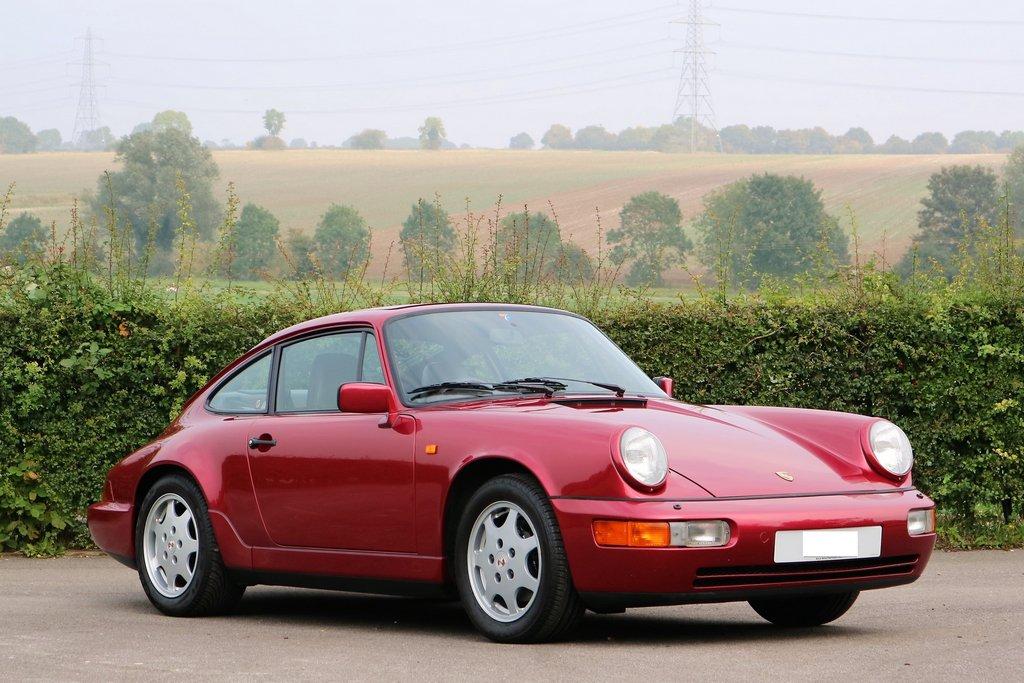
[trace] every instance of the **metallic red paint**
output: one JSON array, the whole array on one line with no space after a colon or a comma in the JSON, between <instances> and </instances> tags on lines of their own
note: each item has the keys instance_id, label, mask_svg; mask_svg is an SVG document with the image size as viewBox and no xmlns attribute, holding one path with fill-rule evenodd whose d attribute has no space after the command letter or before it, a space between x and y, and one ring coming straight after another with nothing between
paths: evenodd
<instances>
[{"instance_id":1,"label":"metallic red paint","mask_svg":"<svg viewBox=\"0 0 1024 683\"><path fill-rule=\"evenodd\" d=\"M416 407L404 406L388 388L393 413L383 429L384 415L361 413L218 415L205 408L208 396L235 368L278 344L325 330L368 327L375 334L388 387L395 386L385 349L387 320L414 312L488 307L494 310L544 310L531 307L471 305L385 308L326 316L279 331L228 366L187 402L180 416L155 441L125 458L110 471L104 500L90 507L89 524L94 540L104 550L132 562L135 511L146 486L168 470L185 471L204 491L221 554L230 569L270 578L295 574L440 584L446 582L446 507L453 482L466 467L487 463L529 471L550 496L560 524L576 587L593 601L611 604L651 604L696 600L741 599L781 589L806 591L846 586L873 587L915 580L924 569L934 543L934 533L910 538L905 527L907 511L933 504L913 488L909 476L897 482L874 471L861 446L861 436L873 418L830 412L779 408L694 406L663 398L619 402L597 393L590 402L560 397L514 396ZM863 568L847 576L834 572L823 577L812 572L771 582L773 532L784 529L849 527L869 524L883 526L882 559L914 557L910 570ZM594 518L648 520L727 519L733 536L726 548L599 548L591 527ZM623 479L614 462L617 435L632 425L657 433L668 452L671 470L665 483L653 492L638 491ZM731 592L701 588L701 574L732 567L755 567L770 579L744 585L748 571L731 578ZM275 439L276 446L247 447L252 437ZM793 482L776 475L777 470L792 474ZM426 444L437 444L436 453L427 453Z\"/></svg>"},{"instance_id":2,"label":"metallic red paint","mask_svg":"<svg viewBox=\"0 0 1024 683\"><path fill-rule=\"evenodd\" d=\"M393 404L393 394L387 386L369 383L354 382L340 385L338 395L338 409L346 413L388 413L397 409Z\"/></svg>"}]
</instances>

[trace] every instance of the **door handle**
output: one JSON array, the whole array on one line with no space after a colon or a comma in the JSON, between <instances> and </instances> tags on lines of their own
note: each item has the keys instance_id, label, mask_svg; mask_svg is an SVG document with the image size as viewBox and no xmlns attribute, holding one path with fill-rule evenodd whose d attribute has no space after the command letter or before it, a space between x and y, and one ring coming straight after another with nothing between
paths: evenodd
<instances>
[{"instance_id":1,"label":"door handle","mask_svg":"<svg viewBox=\"0 0 1024 683\"><path fill-rule=\"evenodd\" d=\"M276 439L270 438L261 438L251 437L248 441L248 445L250 449L256 449L260 447L273 447L277 445Z\"/></svg>"}]
</instances>

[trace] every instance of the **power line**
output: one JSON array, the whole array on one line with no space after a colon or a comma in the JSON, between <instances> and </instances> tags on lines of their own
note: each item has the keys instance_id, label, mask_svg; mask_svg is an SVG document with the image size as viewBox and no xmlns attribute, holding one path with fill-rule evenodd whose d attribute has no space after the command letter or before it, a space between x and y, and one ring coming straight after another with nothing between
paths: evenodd
<instances>
[{"instance_id":1,"label":"power line","mask_svg":"<svg viewBox=\"0 0 1024 683\"><path fill-rule=\"evenodd\" d=\"M561 86L510 93L505 95L477 97L402 105L384 105L331 109L288 109L288 115L328 115L379 112L384 111L413 111L425 109L442 109L456 107L497 104L542 99L595 92L654 83L662 83L669 80L672 69L667 67L653 70L631 73L612 78L601 79L569 86ZM259 114L264 110L188 108L192 111L222 114ZM165 106L120 99L109 99L111 103L150 108L165 108ZM643 80L637 80L645 77L651 77Z\"/></svg>"},{"instance_id":2,"label":"power line","mask_svg":"<svg viewBox=\"0 0 1024 683\"><path fill-rule=\"evenodd\" d=\"M489 69L443 75L385 80L311 84L263 85L197 84L156 82L133 79L111 78L112 82L137 86L194 90L229 91L291 91L353 89L386 89L396 86L438 86L479 83L555 73L577 69L621 63L665 54L659 49L629 56L549 68L498 74ZM586 54L606 54L640 46L650 46L650 41ZM550 64L551 60L522 64L518 66L528 66L532 64ZM587 55L578 55L553 61L566 61Z\"/></svg>"},{"instance_id":3,"label":"power line","mask_svg":"<svg viewBox=\"0 0 1024 683\"><path fill-rule=\"evenodd\" d=\"M64 84L39 88L35 88L23 90L12 90L4 89L4 95L10 95L14 96L19 95L35 94L43 92L50 92L58 90L63 90L67 89L73 85L72 83L64 83Z\"/></svg>"},{"instance_id":4,"label":"power line","mask_svg":"<svg viewBox=\"0 0 1024 683\"><path fill-rule=\"evenodd\" d=\"M716 6L713 10L726 12L767 16L774 16L830 20L890 23L928 24L959 26L971 25L978 26L1019 26L1024 25L1024 20L990 20L971 18L946 19L940 18L910 18L885 16L842 15L745 8Z\"/></svg>"},{"instance_id":5,"label":"power line","mask_svg":"<svg viewBox=\"0 0 1024 683\"><path fill-rule=\"evenodd\" d=\"M81 64L82 68L78 103L72 137L73 144L81 145L86 134L100 128L100 120L94 70L95 65L93 47L93 35L89 27L84 38L83 56Z\"/></svg>"},{"instance_id":6,"label":"power line","mask_svg":"<svg viewBox=\"0 0 1024 683\"><path fill-rule=\"evenodd\" d=\"M9 69L20 69L30 68L41 65L46 65L60 63L64 62L70 55L71 51L69 50L45 56L24 59L5 62L0 62L0 70Z\"/></svg>"},{"instance_id":7,"label":"power line","mask_svg":"<svg viewBox=\"0 0 1024 683\"><path fill-rule=\"evenodd\" d=\"M189 57L145 54L103 53L108 56L129 59L180 62L213 63L299 63L382 58L458 51L483 47L488 48L525 43L559 37L565 37L649 22L659 16L668 15L676 5L670 4L645 10L568 25L497 38L466 41L450 44L427 46L377 52L362 52L315 57L253 58Z\"/></svg>"},{"instance_id":8,"label":"power line","mask_svg":"<svg viewBox=\"0 0 1024 683\"><path fill-rule=\"evenodd\" d=\"M902 55L879 53L870 53L792 48L725 41L716 41L718 45L746 50L818 56L836 56L841 57L895 61L950 63L997 65L1015 65L1024 64L1024 59L979 58L961 57L945 57Z\"/></svg>"},{"instance_id":9,"label":"power line","mask_svg":"<svg viewBox=\"0 0 1024 683\"><path fill-rule=\"evenodd\" d=\"M690 124L690 152L694 153L697 147L696 130L698 125L703 125L711 129L717 137L707 64L708 57L713 54L706 46L703 35L704 26L713 25L703 19L701 0L691 0L688 14L685 20L677 20L672 23L683 23L686 27L686 35L684 47L675 51L684 55L683 63L680 72L672 119L676 120L680 112L685 109L688 113Z\"/></svg>"},{"instance_id":10,"label":"power line","mask_svg":"<svg viewBox=\"0 0 1024 683\"><path fill-rule=\"evenodd\" d=\"M903 85L892 85L845 81L837 81L792 77L787 77L728 70L718 70L721 74L737 78L766 81L783 82L810 85L818 85L832 87L844 87L887 91L988 96L1011 97L1024 97L1024 91L959 89L949 88L939 88Z\"/></svg>"}]
</instances>

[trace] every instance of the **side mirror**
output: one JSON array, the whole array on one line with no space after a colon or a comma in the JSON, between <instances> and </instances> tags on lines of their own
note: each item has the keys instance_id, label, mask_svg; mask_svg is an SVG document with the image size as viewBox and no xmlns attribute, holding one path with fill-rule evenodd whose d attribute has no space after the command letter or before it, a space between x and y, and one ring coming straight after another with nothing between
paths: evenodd
<instances>
[{"instance_id":1,"label":"side mirror","mask_svg":"<svg viewBox=\"0 0 1024 683\"><path fill-rule=\"evenodd\" d=\"M340 411L350 413L388 413L391 409L391 391L386 385L370 383L353 382L340 385L338 392L338 407Z\"/></svg>"},{"instance_id":2,"label":"side mirror","mask_svg":"<svg viewBox=\"0 0 1024 683\"><path fill-rule=\"evenodd\" d=\"M659 388L671 398L673 397L674 382L672 378L664 376L659 376L653 378Z\"/></svg>"}]
</instances>

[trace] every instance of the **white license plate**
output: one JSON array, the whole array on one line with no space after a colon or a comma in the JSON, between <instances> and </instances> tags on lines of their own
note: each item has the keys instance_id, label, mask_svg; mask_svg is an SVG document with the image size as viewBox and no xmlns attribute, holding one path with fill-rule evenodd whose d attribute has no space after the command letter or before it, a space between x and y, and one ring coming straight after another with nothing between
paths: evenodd
<instances>
[{"instance_id":1,"label":"white license plate","mask_svg":"<svg viewBox=\"0 0 1024 683\"><path fill-rule=\"evenodd\" d=\"M778 531L775 536L774 562L778 563L818 561L879 557L881 546L881 526L839 529Z\"/></svg>"}]
</instances>

